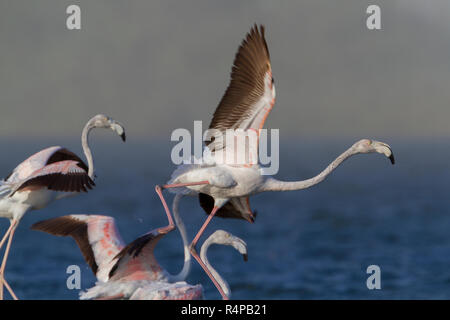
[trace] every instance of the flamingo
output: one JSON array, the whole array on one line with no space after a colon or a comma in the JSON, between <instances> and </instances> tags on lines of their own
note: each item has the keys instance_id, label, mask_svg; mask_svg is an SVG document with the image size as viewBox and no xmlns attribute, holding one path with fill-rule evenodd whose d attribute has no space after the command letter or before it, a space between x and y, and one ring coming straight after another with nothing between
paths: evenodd
<instances>
[{"instance_id":1,"label":"flamingo","mask_svg":"<svg viewBox=\"0 0 450 320\"><path fill-rule=\"evenodd\" d=\"M184 254L184 264L182 270L176 275L172 275L161 267L154 256L154 249L161 238L173 229L167 228L159 228L142 235L126 246L117 230L114 217L99 215L71 215L54 218L35 223L31 228L58 236L70 236L74 238L88 264L98 280L95 286L80 294L80 299L118 299L159 300L163 299L178 300L190 300L203 298L203 289L201 285L190 285L184 281L190 272L191 258L188 248L187 236L184 224L178 214L178 205L180 197L175 196L173 207L174 217L183 240ZM247 260L247 251L245 241L222 230L217 230L205 241L201 249L201 256L207 266L215 276L223 291L230 295L230 290L228 284L209 263L206 253L211 244L231 245L244 256L244 260Z\"/></svg>"},{"instance_id":2,"label":"flamingo","mask_svg":"<svg viewBox=\"0 0 450 320\"><path fill-rule=\"evenodd\" d=\"M392 150L388 144L370 139L363 139L358 141L340 155L315 177L301 181L281 181L264 174L264 168L248 156L250 150L258 150L259 137L265 121L275 102L275 88L268 48L265 38L263 26L254 25L241 44L235 56L230 83L213 116L208 130L216 133L205 146L204 161L199 164L182 164L173 173L167 185L156 186L156 191L164 204L162 189L170 189L173 193L199 197L201 207L205 210L208 216L191 243L188 249L211 279L225 300L226 295L197 253L196 245L208 224L214 216L244 219L253 223L255 216L250 207L249 196L268 191L289 191L309 188L321 182L332 172L347 159L357 154L377 153L384 154L394 164L394 158ZM244 148L233 148L233 142L240 131L249 134L253 132L257 134L257 139L252 141ZM216 139L218 132L223 134L228 130L235 130L233 139ZM246 159L241 163L221 161L223 156L231 153L230 159ZM165 206L166 213L170 215L167 206Z\"/></svg>"},{"instance_id":3,"label":"flamingo","mask_svg":"<svg viewBox=\"0 0 450 320\"><path fill-rule=\"evenodd\" d=\"M18 165L4 180L0 181L0 217L10 219L10 225L0 242L0 249L7 240L7 244L0 270L0 300L3 299L3 283L13 298L18 299L4 277L4 273L14 233L21 219L27 211L42 209L55 200L85 192L94 186L94 163L88 140L91 129L96 128L109 128L115 132L125 141L125 130L120 123L104 115L100 114L90 119L86 124L82 132L82 147L88 163L88 166L75 154L67 149L59 146L55 146L44 149L36 153Z\"/></svg>"},{"instance_id":4,"label":"flamingo","mask_svg":"<svg viewBox=\"0 0 450 320\"><path fill-rule=\"evenodd\" d=\"M224 230L217 230L209 236L202 245L200 251L200 256L202 260L213 275L223 291L224 291L228 298L231 297L231 291L229 286L225 279L223 279L210 263L207 257L207 251L212 244L231 245L242 254L245 260L247 260L247 250L245 242L241 239ZM187 286L184 281L182 282L168 284L165 282L151 283L137 289L130 298L130 300L157 300L166 299L173 296L172 292L181 288L184 290L187 288L193 286ZM198 294L194 295L189 296L190 297L194 296L196 299L202 297ZM201 285L197 285L195 288L201 288L196 290L202 290ZM182 295L184 299L185 294Z\"/></svg>"}]
</instances>

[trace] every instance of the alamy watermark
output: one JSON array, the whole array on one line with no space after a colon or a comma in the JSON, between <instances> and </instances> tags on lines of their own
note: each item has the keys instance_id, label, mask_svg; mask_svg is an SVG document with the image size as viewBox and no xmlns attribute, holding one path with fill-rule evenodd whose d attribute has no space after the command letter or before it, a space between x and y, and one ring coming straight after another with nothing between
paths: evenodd
<instances>
[{"instance_id":1,"label":"alamy watermark","mask_svg":"<svg viewBox=\"0 0 450 320\"><path fill-rule=\"evenodd\" d=\"M77 5L69 5L66 9L66 13L69 15L66 20L66 26L68 30L80 30L81 28L81 10L79 6Z\"/></svg>"},{"instance_id":2,"label":"alamy watermark","mask_svg":"<svg viewBox=\"0 0 450 320\"><path fill-rule=\"evenodd\" d=\"M372 30L381 30L381 10L379 6L377 5L369 5L366 10L366 14L371 14L367 17L366 22L367 29Z\"/></svg>"},{"instance_id":3,"label":"alamy watermark","mask_svg":"<svg viewBox=\"0 0 450 320\"><path fill-rule=\"evenodd\" d=\"M381 288L381 270L379 266L377 265L371 265L367 267L366 272L366 273L371 275L367 278L366 285L369 290L379 289L378 290L382 289Z\"/></svg>"},{"instance_id":4,"label":"alamy watermark","mask_svg":"<svg viewBox=\"0 0 450 320\"><path fill-rule=\"evenodd\" d=\"M268 175L273 175L277 173L279 169L279 129L259 129L228 129L223 131L216 129L208 129L203 133L202 121L194 121L194 125L193 136L189 130L182 128L175 129L171 135L171 141L179 141L172 149L171 154L171 161L176 165L185 164L204 164L213 163L217 165L223 164L241 166L251 166L259 164L263 169L261 174ZM202 148L205 141L206 147Z\"/></svg>"},{"instance_id":5,"label":"alamy watermark","mask_svg":"<svg viewBox=\"0 0 450 320\"><path fill-rule=\"evenodd\" d=\"M79 266L77 265L69 265L66 270L66 273L71 275L67 277L66 284L66 285L69 290L80 289L81 289L81 270Z\"/></svg>"}]
</instances>

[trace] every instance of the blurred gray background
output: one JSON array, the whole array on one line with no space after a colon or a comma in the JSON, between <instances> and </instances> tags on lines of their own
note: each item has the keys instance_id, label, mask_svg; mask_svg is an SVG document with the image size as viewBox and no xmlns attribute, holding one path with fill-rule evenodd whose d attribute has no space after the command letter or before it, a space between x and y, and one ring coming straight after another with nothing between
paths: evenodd
<instances>
[{"instance_id":1,"label":"blurred gray background","mask_svg":"<svg viewBox=\"0 0 450 320\"><path fill-rule=\"evenodd\" d=\"M84 123L91 115L102 112L121 120L127 127L130 139L168 138L174 128L192 128L194 120L204 120L206 126L227 85L235 51L248 30L255 22L266 26L277 92L277 101L266 127L281 128L281 136L312 137L432 137L449 135L450 67L450 4L447 0L346 1L166 1L2 1L0 5L0 134L1 138L40 136L78 136ZM381 8L382 31L371 31L366 28L366 9L369 4L378 4ZM66 9L69 4L78 4L81 8L82 29L77 31L66 30Z\"/></svg>"}]
</instances>

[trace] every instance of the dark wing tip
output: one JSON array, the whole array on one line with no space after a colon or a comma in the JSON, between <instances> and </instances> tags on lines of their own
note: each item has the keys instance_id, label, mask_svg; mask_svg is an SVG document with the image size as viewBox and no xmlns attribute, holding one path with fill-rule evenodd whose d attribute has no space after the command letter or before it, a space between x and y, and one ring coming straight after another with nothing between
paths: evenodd
<instances>
[{"instance_id":1,"label":"dark wing tip","mask_svg":"<svg viewBox=\"0 0 450 320\"><path fill-rule=\"evenodd\" d=\"M245 44L247 41L247 43L251 41L262 42L263 45L267 55L267 58L270 58L270 56L267 44L265 38L265 26L261 24L259 26L255 23L246 37L241 46Z\"/></svg>"},{"instance_id":2,"label":"dark wing tip","mask_svg":"<svg viewBox=\"0 0 450 320\"><path fill-rule=\"evenodd\" d=\"M68 236L79 229L79 228L83 228L86 224L82 221L73 218L69 216L64 216L60 217L44 220L34 223L31 227L31 229L48 233L53 235L62 236Z\"/></svg>"},{"instance_id":3,"label":"dark wing tip","mask_svg":"<svg viewBox=\"0 0 450 320\"><path fill-rule=\"evenodd\" d=\"M58 217L37 222L32 225L31 229L51 234L57 236L62 236L64 237L69 236L73 237L79 247L86 262L91 268L95 275L97 273L98 267L96 263L93 251L89 242L88 235L87 225L85 221L79 220L69 216Z\"/></svg>"},{"instance_id":4,"label":"dark wing tip","mask_svg":"<svg viewBox=\"0 0 450 320\"><path fill-rule=\"evenodd\" d=\"M113 259L118 259L114 265L111 269L109 273L109 279L115 274L122 259L126 256L132 256L132 258L137 258L147 244L153 240L158 239L160 234L156 235L152 231L136 239L123 248Z\"/></svg>"},{"instance_id":5,"label":"dark wing tip","mask_svg":"<svg viewBox=\"0 0 450 320\"><path fill-rule=\"evenodd\" d=\"M248 254L243 254L243 258L246 263L248 260Z\"/></svg>"},{"instance_id":6,"label":"dark wing tip","mask_svg":"<svg viewBox=\"0 0 450 320\"><path fill-rule=\"evenodd\" d=\"M32 186L45 187L50 190L54 191L65 192L73 192L88 191L85 189L91 189L95 184L93 180L88 176L86 172L77 172L67 173L56 172L48 174L39 175L23 182L10 196L14 195L15 192L26 188Z\"/></svg>"},{"instance_id":7,"label":"dark wing tip","mask_svg":"<svg viewBox=\"0 0 450 320\"><path fill-rule=\"evenodd\" d=\"M124 131L120 136L123 142L127 141L126 140L126 135Z\"/></svg>"},{"instance_id":8,"label":"dark wing tip","mask_svg":"<svg viewBox=\"0 0 450 320\"><path fill-rule=\"evenodd\" d=\"M93 189L91 188L96 186L94 181L88 176L87 175L88 181L87 186L89 189Z\"/></svg>"}]
</instances>

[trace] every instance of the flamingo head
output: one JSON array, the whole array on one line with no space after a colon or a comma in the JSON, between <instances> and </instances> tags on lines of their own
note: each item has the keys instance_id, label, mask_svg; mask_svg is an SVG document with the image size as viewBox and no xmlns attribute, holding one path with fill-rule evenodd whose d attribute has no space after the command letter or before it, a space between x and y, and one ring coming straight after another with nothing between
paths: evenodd
<instances>
[{"instance_id":1,"label":"flamingo head","mask_svg":"<svg viewBox=\"0 0 450 320\"><path fill-rule=\"evenodd\" d=\"M240 238L233 235L223 230L217 230L210 236L213 237L213 242L216 244L228 245L233 247L243 255L244 261L248 260L247 246L245 242Z\"/></svg>"},{"instance_id":2,"label":"flamingo head","mask_svg":"<svg viewBox=\"0 0 450 320\"><path fill-rule=\"evenodd\" d=\"M382 154L384 154L390 160L392 164L395 164L395 161L393 153L391 148L388 144L374 140L368 139L362 139L354 144L352 147L355 153L372 153L376 152Z\"/></svg>"},{"instance_id":3,"label":"flamingo head","mask_svg":"<svg viewBox=\"0 0 450 320\"><path fill-rule=\"evenodd\" d=\"M111 118L107 116L102 114L99 114L95 116L91 119L93 126L97 128L108 128L112 130L118 134L125 143L126 139L125 130L122 124Z\"/></svg>"}]
</instances>

